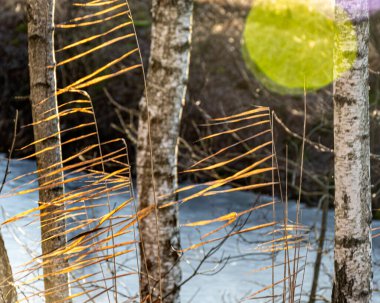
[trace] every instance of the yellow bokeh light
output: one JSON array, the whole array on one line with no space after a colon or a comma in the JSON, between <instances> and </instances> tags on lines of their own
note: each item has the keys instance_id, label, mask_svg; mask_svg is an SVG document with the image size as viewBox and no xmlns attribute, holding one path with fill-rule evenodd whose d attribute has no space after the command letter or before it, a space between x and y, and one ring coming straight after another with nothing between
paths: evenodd
<instances>
[{"instance_id":1,"label":"yellow bokeh light","mask_svg":"<svg viewBox=\"0 0 380 303\"><path fill-rule=\"evenodd\" d=\"M247 18L243 38L243 52L245 60L256 77L269 89L282 93L295 93L302 92L305 85L307 90L315 90L330 84L336 76L346 71L354 62L356 58L357 44L355 29L350 21L338 26L334 20L334 4L329 0L256 0ZM334 49L334 35L338 35L338 40L342 32L349 35L353 45L351 52ZM333 54L335 50L335 65L343 61L342 67L336 66L333 74L334 63ZM341 13L347 14L341 9Z\"/></svg>"}]
</instances>

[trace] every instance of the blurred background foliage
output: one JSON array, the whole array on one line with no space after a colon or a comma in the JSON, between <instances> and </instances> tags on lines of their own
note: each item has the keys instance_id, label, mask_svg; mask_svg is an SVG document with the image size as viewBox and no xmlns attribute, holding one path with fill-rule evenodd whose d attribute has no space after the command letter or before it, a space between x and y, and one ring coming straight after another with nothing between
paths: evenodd
<instances>
[{"instance_id":1,"label":"blurred background foliage","mask_svg":"<svg viewBox=\"0 0 380 303\"><path fill-rule=\"evenodd\" d=\"M278 119L274 119L276 148L280 166L285 167L285 150L287 145L289 152L288 170L291 193L294 198L297 193L297 182L299 171L301 142L300 137L303 125L303 96L272 92L253 76L249 67L244 60L241 48L245 22L251 8L251 0L196 0L195 4L192 53L190 72L190 82L184 110L181 135L180 158L180 170L187 168L195 161L218 149L218 142L193 144L200 138L216 130L204 125L209 118L228 115L245 110L255 105L270 106L276 113ZM25 0L0 0L0 86L0 152L6 153L11 144L12 138L11 130L16 109L20 110L19 126L32 122L28 97L27 34ZM333 192L333 156L331 150L333 146L332 85L310 92L307 96L307 138L309 142L306 146L303 200L311 205L317 205L322 197L331 196ZM143 89L142 73L136 70L121 77L105 89L95 87L94 102L101 134L106 139L123 135L133 146L137 136L138 108ZM372 167L373 201L375 209L380 207L380 155L380 35L380 12L371 12L370 64L371 71L370 80ZM130 0L145 64L149 56L150 32L150 0ZM58 74L59 86L65 84L65 73L82 73L85 69L94 70L98 56L114 57L112 52L117 52L117 47L111 48L90 55L85 66L79 59L76 65L69 70L61 69ZM70 5L70 0L57 1L56 22L70 19L74 9L79 9ZM32 133L30 128L19 128L16 145L20 147L32 141ZM57 30L56 44L58 49L74 38L62 37ZM239 132L224 139L233 142L239 138ZM198 181L207 179L208 175L197 175ZM133 166L135 152L131 150ZM225 140L219 147L227 145ZM253 157L245 161L254 161ZM134 42L126 40L121 43ZM243 143L239 148L245 148ZM233 167L225 169L239 169Z\"/></svg>"}]
</instances>

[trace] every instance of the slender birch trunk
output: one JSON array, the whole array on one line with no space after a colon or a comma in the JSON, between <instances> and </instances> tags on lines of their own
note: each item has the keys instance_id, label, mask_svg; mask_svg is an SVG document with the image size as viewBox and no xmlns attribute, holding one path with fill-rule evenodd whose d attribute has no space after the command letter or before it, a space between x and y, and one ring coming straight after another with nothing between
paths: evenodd
<instances>
[{"instance_id":1,"label":"slender birch trunk","mask_svg":"<svg viewBox=\"0 0 380 303\"><path fill-rule=\"evenodd\" d=\"M30 97L32 105L33 122L40 121L47 117L57 115L57 100L55 96L56 87L55 68L50 67L55 65L54 44L54 16L55 0L27 0L28 27L29 59L30 87ZM62 168L61 141L59 133L59 120L56 116L52 119L34 126L34 140L46 139L34 145L37 152L46 149L51 148L36 156L38 170L46 170L40 175L39 186L54 179L59 183L63 181L62 172L45 178L43 175L54 169ZM53 213L64 209L64 205L52 203L63 194L64 188L62 184L58 184L54 188L39 190L39 204L52 204L42 211L44 223L41 229L42 253L46 254L64 246L66 242L65 236L54 237L49 240L45 240L65 231L65 220L55 221ZM51 260L43 269L44 275L50 275L44 278L46 303L61 302L69 302L64 300L69 295L68 278L67 274L53 274L66 267L67 263L58 258Z\"/></svg>"},{"instance_id":2,"label":"slender birch trunk","mask_svg":"<svg viewBox=\"0 0 380 303\"><path fill-rule=\"evenodd\" d=\"M147 103L144 97L141 102L141 114L139 125L137 163L137 179L139 203L139 209L155 205L155 200L153 190L154 184L157 197L170 194L177 188L177 154L179 130L182 109L187 88L190 54L193 4L191 0L153 0L152 13L153 17L151 53L147 78L147 94L149 102L149 110L152 148L154 165L153 182L152 177ZM140 284L141 302L148 302L179 302L179 286L181 279L181 273L178 254L172 248L179 248L178 210L176 206L158 210L158 223L154 212L140 222L141 273ZM166 201L159 200L159 205Z\"/></svg>"},{"instance_id":3,"label":"slender birch trunk","mask_svg":"<svg viewBox=\"0 0 380 303\"><path fill-rule=\"evenodd\" d=\"M329 201L328 197L327 195L322 203L322 215L320 235L318 241L318 247L316 259L314 267L314 271L313 275L312 286L309 299L309 303L315 303L316 301L316 296L318 289L318 285L319 277L322 261L323 254L324 252L324 247L325 237L327 229L327 221L328 217Z\"/></svg>"},{"instance_id":4,"label":"slender birch trunk","mask_svg":"<svg viewBox=\"0 0 380 303\"><path fill-rule=\"evenodd\" d=\"M336 303L366 303L371 301L372 275L371 252L371 201L370 178L369 112L368 61L368 43L369 37L368 14L368 0L337 0L336 5L346 8L351 16L343 13L341 9L336 9L336 21L340 34L335 36L334 76L338 76L338 70L342 70L341 64L349 71L338 78L334 84L334 122L335 154L335 274L332 301ZM347 59L342 61L342 56L336 56L337 50L347 53L357 52L357 60L351 68ZM353 37L347 32L347 27L343 26L344 22L352 22L356 30L357 44L348 37Z\"/></svg>"},{"instance_id":5,"label":"slender birch trunk","mask_svg":"<svg viewBox=\"0 0 380 303\"><path fill-rule=\"evenodd\" d=\"M2 235L0 234L0 303L15 303L17 300L17 294L16 289L14 285L14 281L11 267L7 252Z\"/></svg>"}]
</instances>

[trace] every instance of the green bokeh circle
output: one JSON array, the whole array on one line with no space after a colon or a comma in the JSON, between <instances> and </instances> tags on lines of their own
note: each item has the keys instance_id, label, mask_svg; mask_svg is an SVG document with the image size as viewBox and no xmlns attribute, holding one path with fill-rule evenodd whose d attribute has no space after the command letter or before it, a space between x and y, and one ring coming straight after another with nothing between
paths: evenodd
<instances>
[{"instance_id":1,"label":"green bokeh circle","mask_svg":"<svg viewBox=\"0 0 380 303\"><path fill-rule=\"evenodd\" d=\"M269 89L282 93L298 93L303 91L305 86L307 90L316 90L329 84L334 80L333 64L334 34L345 33L345 38L355 44L354 51L348 52L336 50L336 62L345 62L344 67L335 67L335 75L338 76L352 66L356 58L357 42L355 29L350 21L338 26L334 21L334 8L327 5L321 6L321 2L330 0L320 0L318 5L313 4L310 0L256 0L247 18L243 35L243 55L248 66L257 78ZM340 13L346 14L342 9Z\"/></svg>"}]
</instances>

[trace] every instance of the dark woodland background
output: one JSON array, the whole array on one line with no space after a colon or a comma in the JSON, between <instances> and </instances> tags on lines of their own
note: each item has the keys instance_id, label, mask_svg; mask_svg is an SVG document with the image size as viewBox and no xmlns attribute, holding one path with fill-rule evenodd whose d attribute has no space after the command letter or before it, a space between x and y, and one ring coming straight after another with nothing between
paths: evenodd
<instances>
[{"instance_id":1,"label":"dark woodland background","mask_svg":"<svg viewBox=\"0 0 380 303\"><path fill-rule=\"evenodd\" d=\"M282 95L270 92L255 79L246 66L241 53L241 39L245 18L249 12L251 0L195 0L192 55L191 59L189 88L184 109L181 136L180 169L186 168L196 159L215 150L220 143L214 141L211 146L193 143L211 130L207 127L202 126L208 118L227 115L258 105L270 106L281 120L288 128L275 121L275 141L280 165L285 166L285 146L289 148L289 184L293 191L293 198L297 193L297 182L299 171L301 141L297 135L302 135L303 127L303 96ZM19 127L16 143L17 148L33 141L31 128L20 127L31 122L31 111L29 101L26 9L24 1L0 0L0 137L2 141L0 145L0 152L7 153L12 141L12 131L16 109L20 110ZM317 144L306 144L304 169L303 200L311 205L317 205L322 196L333 194L333 154L328 151L321 151L320 144L333 149L332 85L316 92L309 92L307 98L307 138ZM105 90L99 87L91 88L101 135L106 139L122 135L131 143L132 166L134 162L133 146L136 136L139 102L143 92L143 84L141 72L135 71L121 77ZM370 83L372 161L373 207L380 208L380 111L380 12L371 15L370 66L371 70ZM130 1L145 63L149 57L150 25L150 0ZM118 51L116 47L102 50L93 54L84 66L79 60L74 69L60 71L58 75L58 86L62 86L66 76L94 70L90 62L114 56L109 53ZM69 0L58 1L56 18L57 22L70 19L75 8L68 6ZM62 45L63 38L57 30L56 43L58 48ZM197 178L203 180L208 177L200 174ZM127 40L120 43L133 43L133 40ZM14 156L21 156L23 152L16 152ZM238 139L231 137L231 141Z\"/></svg>"}]
</instances>

